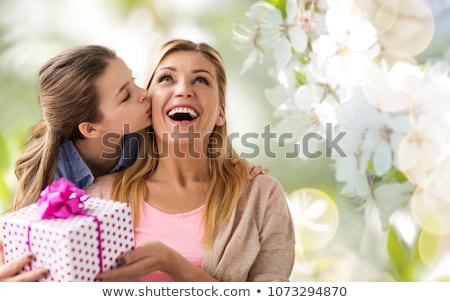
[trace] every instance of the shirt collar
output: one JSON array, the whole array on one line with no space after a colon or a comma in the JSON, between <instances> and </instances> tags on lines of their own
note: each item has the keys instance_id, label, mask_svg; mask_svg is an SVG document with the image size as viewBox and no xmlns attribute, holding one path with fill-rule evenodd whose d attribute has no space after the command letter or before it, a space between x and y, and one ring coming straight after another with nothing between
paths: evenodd
<instances>
[{"instance_id":1,"label":"shirt collar","mask_svg":"<svg viewBox=\"0 0 450 302\"><path fill-rule=\"evenodd\" d=\"M95 178L92 172L79 153L74 144L70 139L61 145L58 163L58 170L55 176L55 180L57 178L64 177L74 183L78 188L85 188L94 182ZM139 150L140 138L140 133L133 133L124 136L123 148L117 163L109 173L117 172L132 165L137 158Z\"/></svg>"},{"instance_id":2,"label":"shirt collar","mask_svg":"<svg viewBox=\"0 0 450 302\"><path fill-rule=\"evenodd\" d=\"M62 174L61 176L66 178L72 182L78 187L85 188L94 182L95 177L90 169L82 158L72 141L70 140L62 144L60 148L60 152L59 161L61 161L62 167L57 167L62 169Z\"/></svg>"}]
</instances>

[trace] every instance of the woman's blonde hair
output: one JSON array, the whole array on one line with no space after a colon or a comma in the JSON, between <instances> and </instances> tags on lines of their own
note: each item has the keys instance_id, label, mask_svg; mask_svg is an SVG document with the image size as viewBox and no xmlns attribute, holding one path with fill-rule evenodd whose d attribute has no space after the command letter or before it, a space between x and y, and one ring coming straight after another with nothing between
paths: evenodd
<instances>
[{"instance_id":1,"label":"woman's blonde hair","mask_svg":"<svg viewBox=\"0 0 450 302\"><path fill-rule=\"evenodd\" d=\"M42 189L52 182L56 169L60 145L67 140L82 139L83 135L79 132L78 125L83 122L97 122L101 120L102 116L99 110L99 101L95 81L105 72L110 60L116 58L115 52L102 46L90 45L69 50L51 59L39 71L39 103L42 115L41 121L35 126L22 154L17 161L15 172L18 179L18 188L13 203L12 210L17 210L36 201Z\"/></svg>"},{"instance_id":2,"label":"woman's blonde hair","mask_svg":"<svg viewBox=\"0 0 450 302\"><path fill-rule=\"evenodd\" d=\"M247 183L248 177L247 161L241 160L233 149L227 137L227 126L225 122L223 126L215 126L210 136L208 146L208 155L211 174L208 186L203 217L205 229L204 242L207 246L211 245L218 227L229 219ZM144 143L141 147L138 159L131 167L120 172L115 178L112 189L111 198L115 200L128 201L131 207L135 223L139 217L138 213L142 210L142 205L148 194L146 180L156 169L158 162L158 152L153 128L149 127L144 134ZM164 58L170 54L179 51L192 51L200 53L214 65L216 70L219 93L219 99L220 105L225 106L226 96L226 73L221 56L214 48L204 43L194 43L188 40L174 39L162 44L151 66L151 74L146 87L149 89L157 67ZM239 160L239 164L235 166L228 160L233 157Z\"/></svg>"}]
</instances>

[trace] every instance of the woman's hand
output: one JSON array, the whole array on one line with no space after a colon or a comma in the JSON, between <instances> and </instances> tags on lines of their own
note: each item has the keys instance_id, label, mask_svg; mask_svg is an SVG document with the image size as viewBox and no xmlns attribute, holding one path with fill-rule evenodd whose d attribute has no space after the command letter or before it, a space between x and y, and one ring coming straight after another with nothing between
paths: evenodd
<instances>
[{"instance_id":1,"label":"woman's hand","mask_svg":"<svg viewBox=\"0 0 450 302\"><path fill-rule=\"evenodd\" d=\"M161 271L167 274L175 281L215 281L212 277L197 267L174 250L159 241L149 241L131 251L126 252L117 258L118 267L112 270L100 273L96 278L97 280L110 282L117 281L136 281L140 278L155 271Z\"/></svg>"},{"instance_id":2,"label":"woman's hand","mask_svg":"<svg viewBox=\"0 0 450 302\"><path fill-rule=\"evenodd\" d=\"M48 276L50 270L42 268L37 269L27 272L20 272L24 267L34 260L34 254L25 254L6 264L4 263L3 250L3 246L0 240L0 281L37 281Z\"/></svg>"},{"instance_id":3,"label":"woman's hand","mask_svg":"<svg viewBox=\"0 0 450 302\"><path fill-rule=\"evenodd\" d=\"M167 247L159 241L150 241L145 244L125 253L118 257L116 261L118 265L118 267L112 270L103 272L97 275L96 279L102 281L136 281L140 278L154 271L163 270L164 266L167 261L168 256Z\"/></svg>"}]
</instances>

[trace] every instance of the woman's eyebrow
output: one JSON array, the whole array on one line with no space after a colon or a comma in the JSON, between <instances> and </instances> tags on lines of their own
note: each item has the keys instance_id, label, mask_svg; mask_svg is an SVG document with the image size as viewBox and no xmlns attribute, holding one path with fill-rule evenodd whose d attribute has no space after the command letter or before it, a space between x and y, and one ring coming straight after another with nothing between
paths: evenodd
<instances>
[{"instance_id":1,"label":"woman's eyebrow","mask_svg":"<svg viewBox=\"0 0 450 302\"><path fill-rule=\"evenodd\" d=\"M167 70L176 71L176 68L168 66L164 67L162 67L157 70L157 72L159 72L163 70Z\"/></svg>"},{"instance_id":2,"label":"woman's eyebrow","mask_svg":"<svg viewBox=\"0 0 450 302\"><path fill-rule=\"evenodd\" d=\"M201 73L203 72L208 74L213 78L214 78L213 74L207 70L205 69L195 69L191 72L196 73Z\"/></svg>"}]
</instances>

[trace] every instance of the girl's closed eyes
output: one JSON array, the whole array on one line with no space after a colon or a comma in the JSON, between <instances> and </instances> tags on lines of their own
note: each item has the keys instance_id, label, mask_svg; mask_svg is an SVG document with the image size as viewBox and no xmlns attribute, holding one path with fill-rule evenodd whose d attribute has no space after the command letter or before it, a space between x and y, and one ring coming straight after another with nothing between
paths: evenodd
<instances>
[{"instance_id":1,"label":"girl's closed eyes","mask_svg":"<svg viewBox=\"0 0 450 302\"><path fill-rule=\"evenodd\" d=\"M127 93L125 97L121 102L122 103L123 103L129 100L131 94L128 92Z\"/></svg>"}]
</instances>

